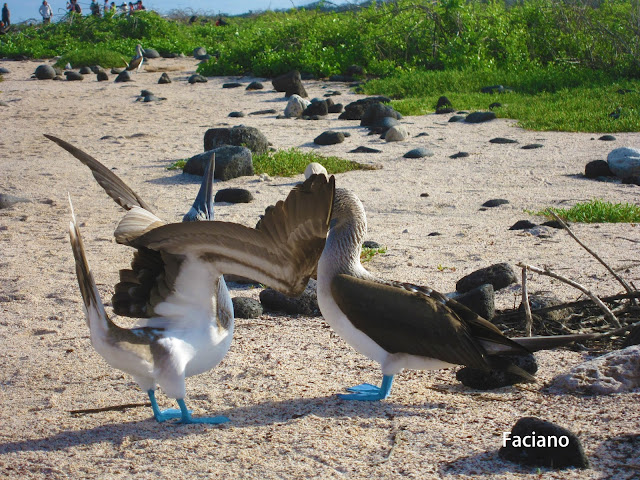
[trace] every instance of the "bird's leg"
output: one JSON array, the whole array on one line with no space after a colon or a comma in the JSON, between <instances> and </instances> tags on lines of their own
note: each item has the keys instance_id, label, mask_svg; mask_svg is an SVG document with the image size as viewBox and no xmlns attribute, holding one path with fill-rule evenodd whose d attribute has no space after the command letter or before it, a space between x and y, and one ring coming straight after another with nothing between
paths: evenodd
<instances>
[{"instance_id":1,"label":"bird's leg","mask_svg":"<svg viewBox=\"0 0 640 480\"><path fill-rule=\"evenodd\" d=\"M159 422L163 422L170 419L181 418L182 414L181 410L175 409L169 409L162 411L159 408L155 397L155 393L152 389L147 392L150 400L155 420Z\"/></svg>"},{"instance_id":2,"label":"bird's leg","mask_svg":"<svg viewBox=\"0 0 640 480\"><path fill-rule=\"evenodd\" d=\"M387 398L389 396L393 380L393 375L384 375L381 386L379 387L369 384L363 384L349 388L347 390L354 393L348 394L338 394L339 397L346 400L369 401L375 401Z\"/></svg>"},{"instance_id":3,"label":"bird's leg","mask_svg":"<svg viewBox=\"0 0 640 480\"><path fill-rule=\"evenodd\" d=\"M181 418L179 423L188 424L195 423L218 424L229 422L229 418L223 416L209 417L205 417L193 418L190 411L186 407L184 399L177 399L177 402L180 407L181 414Z\"/></svg>"}]
</instances>

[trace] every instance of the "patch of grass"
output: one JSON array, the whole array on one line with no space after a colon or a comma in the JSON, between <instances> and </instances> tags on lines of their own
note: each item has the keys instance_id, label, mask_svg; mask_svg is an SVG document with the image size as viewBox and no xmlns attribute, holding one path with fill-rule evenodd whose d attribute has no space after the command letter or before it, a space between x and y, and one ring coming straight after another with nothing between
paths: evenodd
<instances>
[{"instance_id":1,"label":"patch of grass","mask_svg":"<svg viewBox=\"0 0 640 480\"><path fill-rule=\"evenodd\" d=\"M548 131L597 132L619 132L640 131L640 80L615 78L604 72L554 67L540 67L524 71L514 72L496 70L478 71L469 70L414 72L369 82L363 87L367 94L384 94L397 99L392 102L394 108L404 115L421 115L434 112L439 95L447 96L457 110L488 110L490 103L499 102L503 106L493 109L498 117L517 119L521 127L533 130ZM512 92L487 94L480 92L482 86L501 85L512 88Z\"/></svg>"},{"instance_id":2,"label":"patch of grass","mask_svg":"<svg viewBox=\"0 0 640 480\"><path fill-rule=\"evenodd\" d=\"M584 203L579 203L568 209L556 208L552 207L535 213L537 215L541 215L553 218L549 213L551 210L564 220L568 221L584 223L635 223L640 222L640 206L627 203L612 203L599 199L595 199Z\"/></svg>"},{"instance_id":3,"label":"patch of grass","mask_svg":"<svg viewBox=\"0 0 640 480\"><path fill-rule=\"evenodd\" d=\"M371 261L375 255L379 254L383 254L387 252L386 247L375 248L363 247L362 248L360 256L360 262L365 263Z\"/></svg>"},{"instance_id":4,"label":"patch of grass","mask_svg":"<svg viewBox=\"0 0 640 480\"><path fill-rule=\"evenodd\" d=\"M264 173L273 176L289 177L298 174L303 173L308 163L317 162L324 166L329 174L343 173L347 171L363 169L373 169L373 167L337 157L333 156L323 156L313 152L305 152L296 148L292 148L287 150L281 150L274 152L268 152L261 155L257 155L253 157L254 172L258 175Z\"/></svg>"},{"instance_id":5,"label":"patch of grass","mask_svg":"<svg viewBox=\"0 0 640 480\"><path fill-rule=\"evenodd\" d=\"M77 68L87 66L99 65L106 68L119 67L124 68L128 59L125 60L123 55L115 51L102 48L89 48L69 51L54 64L59 67L64 67L67 63L71 64L73 68Z\"/></svg>"},{"instance_id":6,"label":"patch of grass","mask_svg":"<svg viewBox=\"0 0 640 480\"><path fill-rule=\"evenodd\" d=\"M178 160L173 163L169 166L168 165L167 170L178 170L178 169L182 170L188 161L184 159L182 160Z\"/></svg>"}]
</instances>

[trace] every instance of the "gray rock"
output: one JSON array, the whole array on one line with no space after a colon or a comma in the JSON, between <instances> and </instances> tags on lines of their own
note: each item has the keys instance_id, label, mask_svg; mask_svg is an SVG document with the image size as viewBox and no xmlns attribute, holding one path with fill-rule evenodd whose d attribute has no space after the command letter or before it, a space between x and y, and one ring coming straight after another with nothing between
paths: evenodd
<instances>
[{"instance_id":1,"label":"gray rock","mask_svg":"<svg viewBox=\"0 0 640 480\"><path fill-rule=\"evenodd\" d=\"M497 118L495 112L477 111L478 112L473 112L468 115L465 119L465 123L481 123L489 121Z\"/></svg>"},{"instance_id":2,"label":"gray rock","mask_svg":"<svg viewBox=\"0 0 640 480\"><path fill-rule=\"evenodd\" d=\"M207 130L204 137L204 150L208 151L220 146L225 145L245 146L254 154L261 154L266 153L269 147L269 143L265 136L256 127L239 126L235 126L231 128L215 128Z\"/></svg>"},{"instance_id":3,"label":"gray rock","mask_svg":"<svg viewBox=\"0 0 640 480\"><path fill-rule=\"evenodd\" d=\"M535 143L537 144L528 144L521 147L521 149L536 149L541 148L545 145Z\"/></svg>"},{"instance_id":4,"label":"gray rock","mask_svg":"<svg viewBox=\"0 0 640 480\"><path fill-rule=\"evenodd\" d=\"M83 75L87 75L93 73L90 67L86 66L79 68L79 73Z\"/></svg>"},{"instance_id":5,"label":"gray rock","mask_svg":"<svg viewBox=\"0 0 640 480\"><path fill-rule=\"evenodd\" d=\"M351 153L382 153L382 150L375 149L370 147L362 146L360 146L348 152Z\"/></svg>"},{"instance_id":6,"label":"gray rock","mask_svg":"<svg viewBox=\"0 0 640 480\"><path fill-rule=\"evenodd\" d=\"M516 274L512 267L506 263L499 263L475 271L458 280L456 284L456 291L463 293L485 284L491 284L496 291L518 281Z\"/></svg>"},{"instance_id":7,"label":"gray rock","mask_svg":"<svg viewBox=\"0 0 640 480\"><path fill-rule=\"evenodd\" d=\"M272 80L272 84L275 90L279 92L285 92L286 97L296 94L304 98L309 97L302 83L300 72L296 70L294 70L277 77Z\"/></svg>"},{"instance_id":8,"label":"gray rock","mask_svg":"<svg viewBox=\"0 0 640 480\"><path fill-rule=\"evenodd\" d=\"M601 135L603 136L599 137L599 140L604 141L615 141L616 139L616 137L612 135L606 134L608 135Z\"/></svg>"},{"instance_id":9,"label":"gray rock","mask_svg":"<svg viewBox=\"0 0 640 480\"><path fill-rule=\"evenodd\" d=\"M513 224L509 229L510 230L525 230L533 228L537 225L535 224L529 220L524 219L526 220L520 220Z\"/></svg>"},{"instance_id":10,"label":"gray rock","mask_svg":"<svg viewBox=\"0 0 640 480\"><path fill-rule=\"evenodd\" d=\"M124 69L120 68L113 67L110 71L112 75L113 74L118 75L124 71L125 71Z\"/></svg>"},{"instance_id":11,"label":"gray rock","mask_svg":"<svg viewBox=\"0 0 640 480\"><path fill-rule=\"evenodd\" d=\"M483 207L491 208L506 204L509 204L509 201L505 199L491 199L482 204Z\"/></svg>"},{"instance_id":12,"label":"gray rock","mask_svg":"<svg viewBox=\"0 0 640 480\"><path fill-rule=\"evenodd\" d=\"M455 300L462 304L480 316L487 320L491 320L495 315L495 292L493 286L490 284L486 284L475 288L467 292L455 297Z\"/></svg>"},{"instance_id":13,"label":"gray rock","mask_svg":"<svg viewBox=\"0 0 640 480\"><path fill-rule=\"evenodd\" d=\"M509 440L499 449L499 456L506 460L523 465L556 469L563 469L568 467L589 468L589 462L579 439L574 433L553 423L534 417L525 417L518 420L510 432ZM532 444L525 440L533 439L543 439L553 442L559 442L562 438L563 444L554 443L541 445L538 440ZM567 444L563 445L565 436Z\"/></svg>"},{"instance_id":14,"label":"gray rock","mask_svg":"<svg viewBox=\"0 0 640 480\"><path fill-rule=\"evenodd\" d=\"M247 91L253 91L260 90L264 89L264 85L260 82L256 81L254 81L250 83L246 88Z\"/></svg>"},{"instance_id":15,"label":"gray rock","mask_svg":"<svg viewBox=\"0 0 640 480\"><path fill-rule=\"evenodd\" d=\"M361 126L371 126L375 124L385 117L390 117L398 120L402 119L402 115L389 106L378 102L370 104L366 109L360 123Z\"/></svg>"},{"instance_id":16,"label":"gray rock","mask_svg":"<svg viewBox=\"0 0 640 480\"><path fill-rule=\"evenodd\" d=\"M188 83L192 84L199 83L204 83L209 82L207 78L201 75L197 74L192 74L188 79Z\"/></svg>"},{"instance_id":17,"label":"gray rock","mask_svg":"<svg viewBox=\"0 0 640 480\"><path fill-rule=\"evenodd\" d=\"M610 177L615 176L611 170L608 163L604 160L595 160L586 164L584 176L592 179L600 177Z\"/></svg>"},{"instance_id":18,"label":"gray rock","mask_svg":"<svg viewBox=\"0 0 640 480\"><path fill-rule=\"evenodd\" d=\"M131 77L130 72L125 70L125 71L120 72L117 76L114 82L115 83L125 82L129 82L133 81Z\"/></svg>"},{"instance_id":19,"label":"gray rock","mask_svg":"<svg viewBox=\"0 0 640 480\"><path fill-rule=\"evenodd\" d=\"M572 312L572 308L565 308L543 312L537 312L539 310L564 304L564 302L557 297L546 295L539 295L533 294L528 297L531 310L534 318L542 322L560 322L568 317ZM522 313L522 321L525 322L524 307L522 302L517 310Z\"/></svg>"},{"instance_id":20,"label":"gray rock","mask_svg":"<svg viewBox=\"0 0 640 480\"><path fill-rule=\"evenodd\" d=\"M207 50L203 47L198 47L193 50L193 55L197 60L201 60L205 59L207 55Z\"/></svg>"},{"instance_id":21,"label":"gray rock","mask_svg":"<svg viewBox=\"0 0 640 480\"><path fill-rule=\"evenodd\" d=\"M451 113L455 111L450 100L445 96L441 96L438 100L436 105L435 114L442 114Z\"/></svg>"},{"instance_id":22,"label":"gray rock","mask_svg":"<svg viewBox=\"0 0 640 480\"><path fill-rule=\"evenodd\" d=\"M382 96L377 96L375 97L369 97L362 99L358 100L347 105L346 106L343 113L339 117L339 119L352 120L361 120L363 117L365 112L370 105L374 103L388 103L392 100L388 97Z\"/></svg>"},{"instance_id":23,"label":"gray rock","mask_svg":"<svg viewBox=\"0 0 640 480\"><path fill-rule=\"evenodd\" d=\"M329 131L325 131L314 139L314 143L318 145L332 145L344 142L345 138L344 134L341 132Z\"/></svg>"},{"instance_id":24,"label":"gray rock","mask_svg":"<svg viewBox=\"0 0 640 480\"><path fill-rule=\"evenodd\" d=\"M222 86L223 89L230 89L242 87L242 84L238 82L231 82L227 83L224 83Z\"/></svg>"},{"instance_id":25,"label":"gray rock","mask_svg":"<svg viewBox=\"0 0 640 480\"><path fill-rule=\"evenodd\" d=\"M305 179L308 179L311 175L318 174L324 174L328 179L328 172L324 166L317 162L311 162L306 166L304 173Z\"/></svg>"},{"instance_id":26,"label":"gray rock","mask_svg":"<svg viewBox=\"0 0 640 480\"><path fill-rule=\"evenodd\" d=\"M103 69L96 74L97 80L99 82L104 81L108 81L109 79L109 77L107 73Z\"/></svg>"},{"instance_id":27,"label":"gray rock","mask_svg":"<svg viewBox=\"0 0 640 480\"><path fill-rule=\"evenodd\" d=\"M201 176L204 175L205 167L210 161L212 154L215 154L215 165L214 178L225 181L234 178L242 176L250 176L254 175L251 152L248 148L240 146L234 146L226 145L204 152L189 159L182 172Z\"/></svg>"},{"instance_id":28,"label":"gray rock","mask_svg":"<svg viewBox=\"0 0 640 480\"><path fill-rule=\"evenodd\" d=\"M285 108L284 113L285 116L291 118L296 118L301 117L304 110L309 106L310 102L304 99L296 94L290 95L290 97Z\"/></svg>"},{"instance_id":29,"label":"gray rock","mask_svg":"<svg viewBox=\"0 0 640 480\"><path fill-rule=\"evenodd\" d=\"M328 113L342 113L344 108L342 104L340 103L336 103L338 104L329 105L328 109Z\"/></svg>"},{"instance_id":30,"label":"gray rock","mask_svg":"<svg viewBox=\"0 0 640 480\"><path fill-rule=\"evenodd\" d=\"M384 134L391 128L395 126L400 125L398 119L391 117L382 117L377 120L371 125L367 126L372 133Z\"/></svg>"},{"instance_id":31,"label":"gray rock","mask_svg":"<svg viewBox=\"0 0 640 480\"><path fill-rule=\"evenodd\" d=\"M229 117L236 118L241 118L245 116L246 115L242 112L239 111L229 112Z\"/></svg>"},{"instance_id":32,"label":"gray rock","mask_svg":"<svg viewBox=\"0 0 640 480\"><path fill-rule=\"evenodd\" d=\"M328 103L324 100L313 100L305 109L302 114L304 116L313 116L311 115L326 116L328 113Z\"/></svg>"},{"instance_id":33,"label":"gray rock","mask_svg":"<svg viewBox=\"0 0 640 480\"><path fill-rule=\"evenodd\" d=\"M233 297L232 300L234 311L234 317L237 318L248 319L252 319L259 318L263 313L263 308L260 302L252 298L244 297Z\"/></svg>"},{"instance_id":34,"label":"gray rock","mask_svg":"<svg viewBox=\"0 0 640 480\"><path fill-rule=\"evenodd\" d=\"M28 199L8 194L0 194L0 209L5 209L13 206L18 203L31 203Z\"/></svg>"},{"instance_id":35,"label":"gray rock","mask_svg":"<svg viewBox=\"0 0 640 480\"><path fill-rule=\"evenodd\" d=\"M448 122L452 123L456 122L460 122L465 120L465 116L461 115L454 115L449 118Z\"/></svg>"},{"instance_id":36,"label":"gray rock","mask_svg":"<svg viewBox=\"0 0 640 480\"><path fill-rule=\"evenodd\" d=\"M0 67L0 74L9 74L10 72L10 70L4 67Z\"/></svg>"},{"instance_id":37,"label":"gray rock","mask_svg":"<svg viewBox=\"0 0 640 480\"><path fill-rule=\"evenodd\" d=\"M456 372L456 378L466 386L472 388L480 390L490 390L516 384L527 381L519 375L502 370L493 370L486 371L470 367L464 367ZM532 374L536 373L538 366L533 354L524 354L522 355L498 355L492 356L496 361L503 360L511 363Z\"/></svg>"},{"instance_id":38,"label":"gray rock","mask_svg":"<svg viewBox=\"0 0 640 480\"><path fill-rule=\"evenodd\" d=\"M551 388L565 393L595 395L604 395L628 392L640 388L640 345L634 345L595 358L572 368L568 373L560 375L553 379L551 383Z\"/></svg>"},{"instance_id":39,"label":"gray rock","mask_svg":"<svg viewBox=\"0 0 640 480\"><path fill-rule=\"evenodd\" d=\"M148 59L154 59L161 58L161 57L160 53L156 50L152 48L147 48L143 49L143 56Z\"/></svg>"},{"instance_id":40,"label":"gray rock","mask_svg":"<svg viewBox=\"0 0 640 480\"><path fill-rule=\"evenodd\" d=\"M248 190L240 188L225 188L217 191L215 195L214 202L224 202L236 204L239 203L249 203L254 200L253 196Z\"/></svg>"},{"instance_id":41,"label":"gray rock","mask_svg":"<svg viewBox=\"0 0 640 480\"><path fill-rule=\"evenodd\" d=\"M37 67L35 71L35 75L37 79L41 80L52 79L57 75L53 67L49 65L44 64Z\"/></svg>"},{"instance_id":42,"label":"gray rock","mask_svg":"<svg viewBox=\"0 0 640 480\"><path fill-rule=\"evenodd\" d=\"M458 152L449 156L449 158L454 159L461 158L465 158L470 156L471 155L467 152L460 151L462 152Z\"/></svg>"},{"instance_id":43,"label":"gray rock","mask_svg":"<svg viewBox=\"0 0 640 480\"><path fill-rule=\"evenodd\" d=\"M501 137L498 137L494 138L489 141L490 143L499 144L507 144L518 143L517 140L509 139Z\"/></svg>"},{"instance_id":44,"label":"gray rock","mask_svg":"<svg viewBox=\"0 0 640 480\"><path fill-rule=\"evenodd\" d=\"M270 312L283 313L291 315L299 314L309 316L319 316L320 313L317 301L316 284L316 280L310 279L305 291L298 297L288 297L272 289L265 289L260 294L260 300L265 310Z\"/></svg>"},{"instance_id":45,"label":"gray rock","mask_svg":"<svg viewBox=\"0 0 640 480\"><path fill-rule=\"evenodd\" d=\"M276 114L278 113L277 110L273 109L265 109L257 111L253 112L250 112L249 115L265 115Z\"/></svg>"},{"instance_id":46,"label":"gray rock","mask_svg":"<svg viewBox=\"0 0 640 480\"><path fill-rule=\"evenodd\" d=\"M624 179L630 177L640 177L640 149L629 147L623 147L612 150L607 157L607 162L610 169L616 177Z\"/></svg>"},{"instance_id":47,"label":"gray rock","mask_svg":"<svg viewBox=\"0 0 640 480\"><path fill-rule=\"evenodd\" d=\"M66 77L68 81L82 81L85 77L80 73L73 71L65 71L64 74Z\"/></svg>"},{"instance_id":48,"label":"gray rock","mask_svg":"<svg viewBox=\"0 0 640 480\"><path fill-rule=\"evenodd\" d=\"M414 149L413 149L404 154L404 158L419 158L430 157L434 155L434 152L424 147L419 147Z\"/></svg>"},{"instance_id":49,"label":"gray rock","mask_svg":"<svg viewBox=\"0 0 640 480\"><path fill-rule=\"evenodd\" d=\"M172 82L169 76L166 72L163 72L158 81L158 84L167 84L172 83Z\"/></svg>"},{"instance_id":50,"label":"gray rock","mask_svg":"<svg viewBox=\"0 0 640 480\"><path fill-rule=\"evenodd\" d=\"M389 142L404 141L409 137L409 133L404 125L396 125L387 130L384 137L385 141Z\"/></svg>"}]
</instances>

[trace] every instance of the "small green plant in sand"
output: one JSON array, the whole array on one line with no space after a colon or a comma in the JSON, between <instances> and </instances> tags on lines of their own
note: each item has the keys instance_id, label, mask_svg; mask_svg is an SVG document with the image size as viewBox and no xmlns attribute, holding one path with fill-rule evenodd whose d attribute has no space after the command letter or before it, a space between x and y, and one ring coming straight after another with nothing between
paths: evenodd
<instances>
[{"instance_id":1,"label":"small green plant in sand","mask_svg":"<svg viewBox=\"0 0 640 480\"><path fill-rule=\"evenodd\" d=\"M360 258L361 262L363 263L371 261L375 255L379 254L383 254L387 252L386 247L374 248L366 247L362 247Z\"/></svg>"},{"instance_id":2,"label":"small green plant in sand","mask_svg":"<svg viewBox=\"0 0 640 480\"><path fill-rule=\"evenodd\" d=\"M187 160L185 159L180 159L182 160L177 160L167 167L167 170L173 171L174 170L180 170L184 169L185 164L186 166Z\"/></svg>"},{"instance_id":3,"label":"small green plant in sand","mask_svg":"<svg viewBox=\"0 0 640 480\"><path fill-rule=\"evenodd\" d=\"M295 148L284 150L280 150L259 155L254 155L253 160L254 170L256 174L260 174L265 173L271 176L289 177L298 174L303 173L306 167L309 163L316 162L322 164L327 170L328 174L342 173L347 171L363 169L371 169L376 168L367 165L333 156L323 156L313 152L305 152Z\"/></svg>"},{"instance_id":4,"label":"small green plant in sand","mask_svg":"<svg viewBox=\"0 0 640 480\"><path fill-rule=\"evenodd\" d=\"M588 202L579 203L568 209L556 208L552 207L535 213L537 215L542 215L553 218L549 212L552 211L557 215L564 220L582 223L633 223L640 222L640 206L627 203L612 203L599 199L595 199Z\"/></svg>"}]
</instances>

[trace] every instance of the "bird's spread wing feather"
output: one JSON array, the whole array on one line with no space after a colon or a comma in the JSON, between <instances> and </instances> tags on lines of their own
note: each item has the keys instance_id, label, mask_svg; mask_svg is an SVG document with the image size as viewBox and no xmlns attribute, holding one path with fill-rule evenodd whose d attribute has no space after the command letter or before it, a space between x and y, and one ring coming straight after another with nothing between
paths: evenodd
<instances>
[{"instance_id":1,"label":"bird's spread wing feather","mask_svg":"<svg viewBox=\"0 0 640 480\"><path fill-rule=\"evenodd\" d=\"M134 205L140 207L152 212L151 208L128 186L116 175L109 169L93 157L65 141L51 135L45 134L44 136L57 144L75 157L89 168L97 182L116 203L129 211Z\"/></svg>"},{"instance_id":2,"label":"bird's spread wing feather","mask_svg":"<svg viewBox=\"0 0 640 480\"><path fill-rule=\"evenodd\" d=\"M254 229L233 223L213 221L170 224L155 228L137 237L123 234L119 226L116 232L116 240L135 247L160 252L164 258L179 257L184 255L197 256L200 260L215 263L215 268L218 272L240 275L260 282L289 295L299 295L304 289L310 276L314 271L324 246L332 210L335 179L322 175L312 177L293 189L285 201L281 201L267 211L258 228ZM130 221L127 217L137 215L136 209L132 209L123 220L123 224ZM133 229L123 229L129 233Z\"/></svg>"},{"instance_id":3,"label":"bird's spread wing feather","mask_svg":"<svg viewBox=\"0 0 640 480\"><path fill-rule=\"evenodd\" d=\"M365 333L388 352L395 353L402 352L419 356L438 359L449 363L465 365L485 370L491 367L487 359L487 353L478 340L488 338L493 341L510 342L497 328L458 303L450 304L446 297L429 289L408 284L388 283L362 279L347 275L338 275L332 280L331 291L334 299L339 307L356 327ZM519 351L524 350L516 344Z\"/></svg>"}]
</instances>

